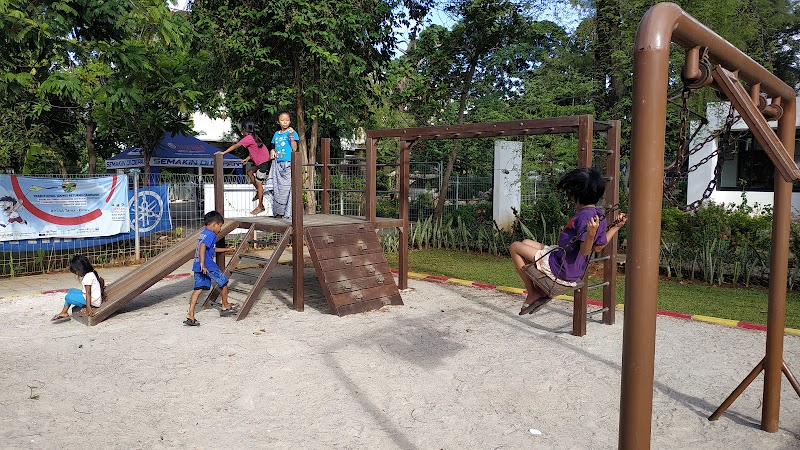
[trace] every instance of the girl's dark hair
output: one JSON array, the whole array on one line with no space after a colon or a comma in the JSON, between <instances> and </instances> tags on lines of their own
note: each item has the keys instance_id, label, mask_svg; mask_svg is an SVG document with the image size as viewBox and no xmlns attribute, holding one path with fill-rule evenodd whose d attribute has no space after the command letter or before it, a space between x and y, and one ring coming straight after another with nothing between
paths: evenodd
<instances>
[{"instance_id":1,"label":"girl's dark hair","mask_svg":"<svg viewBox=\"0 0 800 450\"><path fill-rule=\"evenodd\" d=\"M100 282L100 276L94 268L88 258L84 255L80 254L75 254L70 260L69 266L70 272L80 276L84 276L92 271L97 278L101 288L101 297L105 298L104 287L104 283Z\"/></svg>"},{"instance_id":2,"label":"girl's dark hair","mask_svg":"<svg viewBox=\"0 0 800 450\"><path fill-rule=\"evenodd\" d=\"M0 197L0 202L7 201L12 203L13 204L17 204L17 199L9 196L2 196L4 197Z\"/></svg>"},{"instance_id":3,"label":"girl's dark hair","mask_svg":"<svg viewBox=\"0 0 800 450\"><path fill-rule=\"evenodd\" d=\"M241 122L240 127L242 131L246 131L251 134L254 139L256 143L259 147L263 146L264 144L262 140L258 134L260 130L253 120L249 119L246 119Z\"/></svg>"},{"instance_id":4,"label":"girl's dark hair","mask_svg":"<svg viewBox=\"0 0 800 450\"><path fill-rule=\"evenodd\" d=\"M596 170L588 168L575 169L567 173L557 184L557 189L567 194L570 199L577 202L582 205L588 205L597 203L603 195L605 191L605 182L600 174Z\"/></svg>"}]
</instances>

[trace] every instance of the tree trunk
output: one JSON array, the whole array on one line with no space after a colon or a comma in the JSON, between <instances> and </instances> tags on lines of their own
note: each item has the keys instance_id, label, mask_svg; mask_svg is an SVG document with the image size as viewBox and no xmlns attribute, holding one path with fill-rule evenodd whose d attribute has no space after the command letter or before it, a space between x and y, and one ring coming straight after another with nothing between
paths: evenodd
<instances>
[{"instance_id":1,"label":"tree trunk","mask_svg":"<svg viewBox=\"0 0 800 450\"><path fill-rule=\"evenodd\" d=\"M620 12L619 0L598 0L596 4L596 27L597 39L594 50L596 95L598 108L597 113L601 117L618 103L625 91L622 77L617 74L618 66L614 62L613 52L618 49Z\"/></svg>"},{"instance_id":2,"label":"tree trunk","mask_svg":"<svg viewBox=\"0 0 800 450\"><path fill-rule=\"evenodd\" d=\"M442 184L435 208L434 213L434 223L440 224L442 219L444 206L447 196L449 181L453 167L461 148L461 139L455 139L453 145L452 150L449 156L446 168L442 177ZM474 74L476 70L479 56L476 52L470 61L469 69L465 75L462 87L457 115L457 124L463 124L466 106L466 102L470 91Z\"/></svg>"},{"instance_id":3,"label":"tree trunk","mask_svg":"<svg viewBox=\"0 0 800 450\"><path fill-rule=\"evenodd\" d=\"M143 187L150 185L150 158L153 152L155 147L149 148L143 146L142 153L144 160L144 165L142 173L145 175L140 179L142 182L140 186ZM138 176L138 174L134 174L133 176Z\"/></svg>"},{"instance_id":4,"label":"tree trunk","mask_svg":"<svg viewBox=\"0 0 800 450\"><path fill-rule=\"evenodd\" d=\"M319 140L319 114L318 112L320 105L319 95L316 90L312 97L311 110L315 112L312 119L310 142L307 157L309 164L317 164L316 154ZM314 67L314 84L320 87L321 77L321 66L319 58L315 57L313 61ZM306 207L306 212L312 214L316 212L317 202L313 190L311 190ZM314 189L315 170L312 168L306 173L304 181L307 189Z\"/></svg>"},{"instance_id":5,"label":"tree trunk","mask_svg":"<svg viewBox=\"0 0 800 450\"><path fill-rule=\"evenodd\" d=\"M299 137L298 144L298 150L302 158L303 165L308 163L307 145L305 135L305 111L303 95L303 89L301 73L301 64L298 56L298 52L294 52L292 57L294 72L294 85L296 105L297 132ZM307 170L303 170L303 185L307 186L305 171ZM306 203L304 199L304 205Z\"/></svg>"},{"instance_id":6,"label":"tree trunk","mask_svg":"<svg viewBox=\"0 0 800 450\"><path fill-rule=\"evenodd\" d=\"M85 122L85 139L87 151L88 159L88 173L91 175L95 174L96 172L97 159L93 140L94 134L96 127L96 123L90 119Z\"/></svg>"}]
</instances>

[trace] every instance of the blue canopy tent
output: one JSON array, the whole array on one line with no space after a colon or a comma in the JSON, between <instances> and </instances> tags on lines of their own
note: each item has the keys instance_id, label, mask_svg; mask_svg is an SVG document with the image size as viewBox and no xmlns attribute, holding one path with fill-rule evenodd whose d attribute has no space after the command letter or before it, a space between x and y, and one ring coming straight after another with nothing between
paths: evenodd
<instances>
[{"instance_id":1,"label":"blue canopy tent","mask_svg":"<svg viewBox=\"0 0 800 450\"><path fill-rule=\"evenodd\" d=\"M153 152L150 159L150 166L154 168L165 167L184 167L213 168L214 153L221 150L192 136L188 136L180 133L176 134L165 133L163 138ZM125 150L105 161L108 170L144 167L144 160L140 146ZM223 168L232 169L238 169L236 173L241 173L242 159L228 152L223 158Z\"/></svg>"},{"instance_id":2,"label":"blue canopy tent","mask_svg":"<svg viewBox=\"0 0 800 450\"><path fill-rule=\"evenodd\" d=\"M194 202L198 211L202 212L203 196L203 169L214 168L214 154L221 149L196 138L179 133L174 134L166 132L150 158L150 176L151 183L158 183L160 169L168 167L189 168L197 168L197 181L191 181L187 183L172 183L169 189L169 201L180 201L171 208L185 208ZM123 151L113 157L106 160L106 168L111 171L145 167L141 147L134 147ZM223 157L223 169L233 169L236 175L242 175L242 159L228 152Z\"/></svg>"}]
</instances>

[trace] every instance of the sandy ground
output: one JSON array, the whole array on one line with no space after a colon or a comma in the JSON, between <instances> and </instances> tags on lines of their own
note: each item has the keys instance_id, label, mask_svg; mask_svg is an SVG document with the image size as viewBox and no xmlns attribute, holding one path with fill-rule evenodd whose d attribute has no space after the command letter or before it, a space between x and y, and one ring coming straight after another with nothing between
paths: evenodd
<instances>
[{"instance_id":1,"label":"sandy ground","mask_svg":"<svg viewBox=\"0 0 800 450\"><path fill-rule=\"evenodd\" d=\"M522 296L458 285L412 280L403 305L341 318L330 315L311 269L306 274L307 307L303 314L291 310L291 268L282 265L247 319L237 322L210 309L197 314L201 327L182 326L192 279L181 278L156 284L122 312L92 328L73 321L53 326L48 319L60 308L63 293L0 299L0 449L140 448L269 449L607 449L617 448L623 312L618 312L616 326L590 322L586 338L571 337L571 303L556 300L535 315L518 317ZM784 379L779 433L759 431L763 376L757 379L718 422L706 419L764 355L765 333L664 317L659 317L651 449L800 449L800 399ZM785 362L800 371L800 337L785 336Z\"/></svg>"}]
</instances>

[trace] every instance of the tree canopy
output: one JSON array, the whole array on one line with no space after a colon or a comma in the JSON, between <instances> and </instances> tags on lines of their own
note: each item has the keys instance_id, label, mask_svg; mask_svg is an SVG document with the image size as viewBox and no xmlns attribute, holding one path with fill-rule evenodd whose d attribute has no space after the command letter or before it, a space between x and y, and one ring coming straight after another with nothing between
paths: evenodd
<instances>
[{"instance_id":1,"label":"tree canopy","mask_svg":"<svg viewBox=\"0 0 800 450\"><path fill-rule=\"evenodd\" d=\"M623 123L623 152L627 152L632 94L632 46L639 20L655 1L451 0L355 0L350 2L294 0L194 0L185 11L170 11L162 0L66 0L39 2L0 0L0 38L4 51L0 63L0 166L17 172L96 171L97 157L108 157L125 145L139 145L151 150L164 131L189 130L191 113L199 110L218 115L223 110L235 121L252 117L268 138L279 111L290 111L305 160L314 163L320 136L350 136L357 127L371 128L417 126L553 117L589 113L601 119L620 119ZM677 1L680 6L794 87L800 90L800 4L791 0L711 0L707 2ZM465 141L415 144L415 159L446 163L445 179L452 173L489 173L491 141ZM574 139L541 135L524 139L524 170L555 173L574 164ZM558 24L552 11L575 7L580 19L569 26ZM676 49L671 88L678 89L683 52ZM691 107L699 112L715 95L696 96ZM676 127L668 126L668 152L677 145ZM677 125L677 107L669 110L669 125Z\"/></svg>"}]
</instances>

